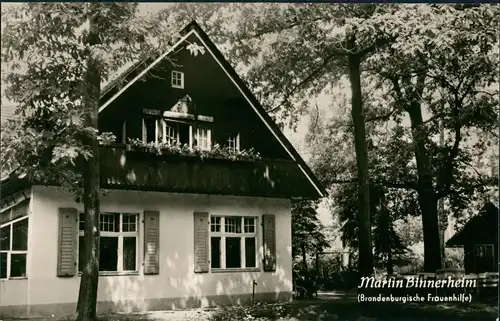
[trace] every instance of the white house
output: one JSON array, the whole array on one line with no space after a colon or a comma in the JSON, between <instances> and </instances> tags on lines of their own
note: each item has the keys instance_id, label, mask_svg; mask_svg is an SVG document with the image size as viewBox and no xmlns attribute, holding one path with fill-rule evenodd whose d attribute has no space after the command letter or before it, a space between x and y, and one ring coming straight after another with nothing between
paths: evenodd
<instances>
[{"instance_id":1,"label":"white house","mask_svg":"<svg viewBox=\"0 0 500 321\"><path fill-rule=\"evenodd\" d=\"M250 302L255 291L255 301L290 300L292 291L291 224L291 200L295 198L320 198L326 192L306 164L200 27L194 21L183 30L183 37L164 56L134 66L102 90L99 131L114 133L122 144L101 147L101 186L110 192L101 198L98 312L140 311ZM54 184L48 186L13 174L1 181L0 221L0 316L68 315L75 313L82 263L83 205L75 202L73 195ZM186 47L193 44L204 49L204 54L192 55ZM163 148L161 155L151 152L154 144ZM205 157L193 156L192 148L200 149ZM244 151L251 148L260 153L260 158ZM129 139L136 139L133 144L125 144ZM175 65L168 61L167 57L175 59Z\"/></svg>"}]
</instances>

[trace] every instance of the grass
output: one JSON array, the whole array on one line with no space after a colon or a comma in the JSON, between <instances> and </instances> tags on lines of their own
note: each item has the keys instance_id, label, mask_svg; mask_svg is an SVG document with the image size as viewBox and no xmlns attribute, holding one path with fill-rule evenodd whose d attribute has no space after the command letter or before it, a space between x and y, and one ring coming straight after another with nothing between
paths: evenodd
<instances>
[{"instance_id":1,"label":"grass","mask_svg":"<svg viewBox=\"0 0 500 321\"><path fill-rule=\"evenodd\" d=\"M415 320L430 321L439 321L452 320L456 321L469 320L479 321L484 320L493 321L498 315L498 310L496 302L488 304L481 303L437 305L408 303L360 303L350 300L330 300L321 299L315 300L276 304L257 304L253 306L235 306L222 308L173 311L162 311L139 314L117 314L100 316L98 321L150 321L154 320L161 321L332 321L388 321L392 320L407 321ZM44 319L30 319L30 321L68 321L72 319L42 318Z\"/></svg>"}]
</instances>

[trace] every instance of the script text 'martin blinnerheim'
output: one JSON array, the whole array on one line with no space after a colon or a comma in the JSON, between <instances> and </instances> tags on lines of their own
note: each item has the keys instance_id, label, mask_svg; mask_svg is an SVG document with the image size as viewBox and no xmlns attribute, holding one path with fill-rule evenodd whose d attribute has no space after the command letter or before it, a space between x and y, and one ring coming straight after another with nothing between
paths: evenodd
<instances>
[{"instance_id":1,"label":"script text 'martin blinnerheim'","mask_svg":"<svg viewBox=\"0 0 500 321\"><path fill-rule=\"evenodd\" d=\"M386 279L375 279L375 277L362 277L361 282L358 288L453 288L476 287L476 280L472 279L467 279L463 278L459 279L454 279L450 277L444 279L436 280L425 280L418 277L411 277L403 279L397 279L393 277Z\"/></svg>"}]
</instances>

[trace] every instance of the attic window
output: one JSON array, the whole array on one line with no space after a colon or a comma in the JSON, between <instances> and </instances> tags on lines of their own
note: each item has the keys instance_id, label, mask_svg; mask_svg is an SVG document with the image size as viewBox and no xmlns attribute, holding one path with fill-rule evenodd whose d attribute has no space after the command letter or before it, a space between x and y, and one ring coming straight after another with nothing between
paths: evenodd
<instances>
[{"instance_id":1,"label":"attic window","mask_svg":"<svg viewBox=\"0 0 500 321\"><path fill-rule=\"evenodd\" d=\"M182 72L173 70L171 74L171 82L172 88L176 88L183 89L184 87L184 73Z\"/></svg>"}]
</instances>

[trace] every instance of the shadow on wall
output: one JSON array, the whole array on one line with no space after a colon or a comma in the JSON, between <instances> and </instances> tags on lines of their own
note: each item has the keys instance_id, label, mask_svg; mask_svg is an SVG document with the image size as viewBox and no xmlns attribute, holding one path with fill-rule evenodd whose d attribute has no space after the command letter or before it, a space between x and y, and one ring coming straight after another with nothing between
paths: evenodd
<instances>
[{"instance_id":1,"label":"shadow on wall","mask_svg":"<svg viewBox=\"0 0 500 321\"><path fill-rule=\"evenodd\" d=\"M192 267L194 267L193 256L182 260L180 254L176 252L160 262L160 275L144 275L120 277L101 277L99 281L99 297L105 297L108 302L98 302L99 313L123 312L136 312L203 307L250 304L252 300L253 282L257 282L255 289L255 302L264 301L291 301L292 280L283 267L278 265L275 272L240 272L194 273ZM182 276L168 276L173 274L180 275L178 268L187 272ZM183 263L187 261L190 268L186 269ZM291 256L291 247L287 251ZM276 261L280 261L279 254Z\"/></svg>"}]
</instances>

